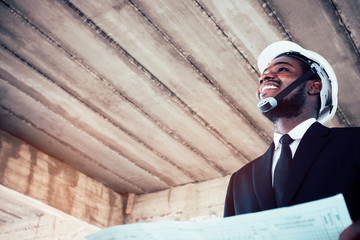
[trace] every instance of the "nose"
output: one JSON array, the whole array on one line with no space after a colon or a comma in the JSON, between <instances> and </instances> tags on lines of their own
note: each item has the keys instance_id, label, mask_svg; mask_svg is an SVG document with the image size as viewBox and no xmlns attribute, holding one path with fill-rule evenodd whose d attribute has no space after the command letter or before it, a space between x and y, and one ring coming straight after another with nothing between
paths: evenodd
<instances>
[{"instance_id":1,"label":"nose","mask_svg":"<svg viewBox=\"0 0 360 240\"><path fill-rule=\"evenodd\" d=\"M262 74L261 75L259 79L259 83L261 84L265 81L271 80L274 79L275 74L272 73L268 71L266 71Z\"/></svg>"}]
</instances>

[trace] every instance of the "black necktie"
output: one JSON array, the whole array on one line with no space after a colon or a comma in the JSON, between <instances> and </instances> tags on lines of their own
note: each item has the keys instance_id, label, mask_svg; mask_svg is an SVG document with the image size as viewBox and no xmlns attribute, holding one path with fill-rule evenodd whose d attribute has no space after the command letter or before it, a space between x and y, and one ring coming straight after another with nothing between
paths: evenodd
<instances>
[{"instance_id":1,"label":"black necktie","mask_svg":"<svg viewBox=\"0 0 360 240\"><path fill-rule=\"evenodd\" d=\"M277 205L278 207L282 207L282 201L284 194L284 187L286 182L289 175L289 172L290 162L292 158L291 150L289 146L289 144L294 141L293 140L287 133L280 138L281 147L281 151L279 159L276 165L274 176L274 187Z\"/></svg>"}]
</instances>

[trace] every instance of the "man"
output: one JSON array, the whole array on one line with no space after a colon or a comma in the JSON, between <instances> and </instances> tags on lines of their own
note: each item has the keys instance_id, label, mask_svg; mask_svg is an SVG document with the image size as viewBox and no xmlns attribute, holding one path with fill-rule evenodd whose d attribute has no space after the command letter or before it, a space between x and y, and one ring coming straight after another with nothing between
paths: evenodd
<instances>
[{"instance_id":1,"label":"man","mask_svg":"<svg viewBox=\"0 0 360 240\"><path fill-rule=\"evenodd\" d=\"M257 89L257 96L260 101L258 107L263 113L274 125L274 141L265 153L233 174L229 183L225 204L224 217L229 216L271 209L278 207L288 206L329 197L339 193L343 194L353 221L358 221L342 233L342 239L360 239L360 175L360 128L328 128L322 125L334 116L337 106L337 81L335 73L330 65L323 57L316 53L305 49L294 43L286 41L280 41L270 45L259 55L258 66L261 73L259 85Z\"/></svg>"}]
</instances>

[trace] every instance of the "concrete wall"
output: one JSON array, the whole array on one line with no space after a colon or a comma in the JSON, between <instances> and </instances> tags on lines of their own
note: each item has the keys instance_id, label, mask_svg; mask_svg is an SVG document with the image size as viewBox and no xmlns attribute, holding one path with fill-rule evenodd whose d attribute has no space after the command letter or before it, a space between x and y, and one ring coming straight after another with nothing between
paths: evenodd
<instances>
[{"instance_id":1,"label":"concrete wall","mask_svg":"<svg viewBox=\"0 0 360 240\"><path fill-rule=\"evenodd\" d=\"M99 182L90 178L68 165L42 152L22 141L0 130L0 184L6 187L33 198L72 216L81 220L100 227L104 227L123 223L123 198L120 194L105 186Z\"/></svg>"},{"instance_id":2,"label":"concrete wall","mask_svg":"<svg viewBox=\"0 0 360 240\"><path fill-rule=\"evenodd\" d=\"M163 191L136 196L132 213L133 214L125 216L125 223L162 221L175 220L185 221L190 220L200 220L212 218L219 218L223 217L223 210L226 190L229 179L229 176L194 184L189 184L182 186L168 189Z\"/></svg>"}]
</instances>

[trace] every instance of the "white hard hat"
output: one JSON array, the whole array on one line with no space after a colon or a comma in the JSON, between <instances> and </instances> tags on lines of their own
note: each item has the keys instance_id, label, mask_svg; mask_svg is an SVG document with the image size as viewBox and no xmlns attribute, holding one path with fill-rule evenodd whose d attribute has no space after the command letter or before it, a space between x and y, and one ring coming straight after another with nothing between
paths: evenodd
<instances>
[{"instance_id":1,"label":"white hard hat","mask_svg":"<svg viewBox=\"0 0 360 240\"><path fill-rule=\"evenodd\" d=\"M273 60L280 55L287 53L292 53L297 55L304 56L308 61L309 66L314 67L316 71L322 82L322 88L320 93L321 105L318 116L317 120L323 124L330 120L334 115L336 111L338 102L337 96L338 92L338 85L336 76L334 71L330 64L319 54L309 50L303 48L297 44L289 41L279 41L271 44L263 50L258 59L258 66L260 73L263 73Z\"/></svg>"}]
</instances>

